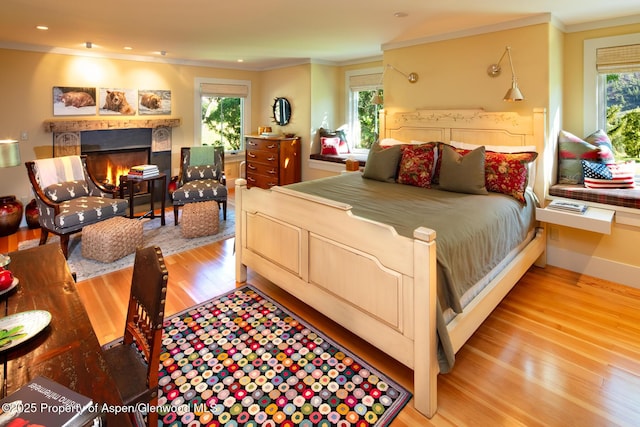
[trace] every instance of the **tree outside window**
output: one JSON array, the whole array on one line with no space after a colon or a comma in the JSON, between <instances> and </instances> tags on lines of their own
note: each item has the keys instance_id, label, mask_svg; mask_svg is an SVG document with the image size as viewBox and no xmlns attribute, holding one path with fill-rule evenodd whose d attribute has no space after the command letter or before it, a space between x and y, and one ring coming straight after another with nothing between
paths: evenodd
<instances>
[{"instance_id":1,"label":"tree outside window","mask_svg":"<svg viewBox=\"0 0 640 427\"><path fill-rule=\"evenodd\" d=\"M354 143L354 148L359 149L370 149L373 143L377 140L379 133L378 113L380 105L374 104L372 101L375 95L382 97L383 90L374 89L372 90L362 90L357 92L355 97L357 100L357 116L358 120L359 136Z\"/></svg>"},{"instance_id":2,"label":"tree outside window","mask_svg":"<svg viewBox=\"0 0 640 427\"><path fill-rule=\"evenodd\" d=\"M607 127L606 131L612 141L617 157L636 159L640 159L640 73L634 72L607 74L603 77L605 84L605 95Z\"/></svg>"},{"instance_id":3,"label":"tree outside window","mask_svg":"<svg viewBox=\"0 0 640 427\"><path fill-rule=\"evenodd\" d=\"M242 150L242 122L243 98L214 96L202 95L201 100L202 119L201 140L203 145L225 146L225 152L236 152Z\"/></svg>"}]
</instances>

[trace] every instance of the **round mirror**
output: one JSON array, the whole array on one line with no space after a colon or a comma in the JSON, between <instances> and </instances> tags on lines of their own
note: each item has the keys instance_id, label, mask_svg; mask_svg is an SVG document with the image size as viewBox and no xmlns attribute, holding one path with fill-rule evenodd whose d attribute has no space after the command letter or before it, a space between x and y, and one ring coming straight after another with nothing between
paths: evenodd
<instances>
[{"instance_id":1,"label":"round mirror","mask_svg":"<svg viewBox=\"0 0 640 427\"><path fill-rule=\"evenodd\" d=\"M275 123L281 126L285 126L289 123L291 115L291 106L289 102L286 98L280 97L275 99L273 106L273 118Z\"/></svg>"}]
</instances>

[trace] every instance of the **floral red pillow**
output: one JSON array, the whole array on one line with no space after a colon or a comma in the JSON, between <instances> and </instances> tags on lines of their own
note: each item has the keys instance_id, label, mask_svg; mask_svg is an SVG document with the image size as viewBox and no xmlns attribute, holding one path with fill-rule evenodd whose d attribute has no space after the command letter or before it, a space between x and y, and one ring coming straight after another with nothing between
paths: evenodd
<instances>
[{"instance_id":1,"label":"floral red pillow","mask_svg":"<svg viewBox=\"0 0 640 427\"><path fill-rule=\"evenodd\" d=\"M485 156L485 183L487 190L491 192L502 193L510 196L523 203L526 202L524 195L528 184L528 177L529 175L528 164L534 161L537 156L537 152L506 153L486 151Z\"/></svg>"},{"instance_id":2,"label":"floral red pillow","mask_svg":"<svg viewBox=\"0 0 640 427\"><path fill-rule=\"evenodd\" d=\"M397 181L398 183L427 188L431 188L431 181L433 173L435 161L435 149L436 145L431 143L416 145L403 145Z\"/></svg>"}]
</instances>

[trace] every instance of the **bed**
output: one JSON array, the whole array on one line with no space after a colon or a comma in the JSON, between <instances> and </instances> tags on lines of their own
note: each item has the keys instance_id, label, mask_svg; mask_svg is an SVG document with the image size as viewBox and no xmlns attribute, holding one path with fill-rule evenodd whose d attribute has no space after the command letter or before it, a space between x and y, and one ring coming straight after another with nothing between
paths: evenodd
<instances>
[{"instance_id":1,"label":"bed","mask_svg":"<svg viewBox=\"0 0 640 427\"><path fill-rule=\"evenodd\" d=\"M250 268L391 356L414 371L414 406L430 419L437 410L437 376L443 368L443 347L454 355L533 263L544 264L545 235L543 229L534 225L502 261L494 267L462 298L462 308L452 310L442 306L442 289L438 290L438 274L442 285L441 264L438 260L436 232L425 219L423 225L401 225L383 217L370 216L357 202L358 194L344 192L340 198L320 190L308 189L305 183L263 190L255 187L247 189L245 180L239 179L236 184L236 281L245 282ZM389 114L381 117L381 138L391 138L402 141L440 141L446 143L457 141L479 145L533 147L542 154L545 146L545 109L534 109L529 116L508 112L486 112L482 110L422 110ZM371 184L356 173L328 179L333 188L356 187L357 183ZM531 180L535 194L542 200L543 156L538 156ZM442 233L441 252L445 251L447 234ZM534 199L527 199L529 205L535 203Z\"/></svg>"}]
</instances>

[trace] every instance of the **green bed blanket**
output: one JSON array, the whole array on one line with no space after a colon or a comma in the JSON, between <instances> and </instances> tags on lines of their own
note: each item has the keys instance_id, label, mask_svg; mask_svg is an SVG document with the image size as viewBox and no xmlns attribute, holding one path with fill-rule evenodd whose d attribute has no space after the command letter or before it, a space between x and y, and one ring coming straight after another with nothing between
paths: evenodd
<instances>
[{"instance_id":1,"label":"green bed blanket","mask_svg":"<svg viewBox=\"0 0 640 427\"><path fill-rule=\"evenodd\" d=\"M352 205L352 214L392 226L400 235L413 238L413 231L421 225L436 231L438 278L438 296L440 308L450 308L460 314L463 309L461 302L462 295L495 267L515 248L522 243L535 224L535 201L529 194L525 205L513 198L502 194L474 195L382 182L364 178L360 173L349 173L331 177L288 185L287 188ZM439 334L446 351L449 346L441 309L439 309ZM441 371L448 372L453 362L453 351L448 349L445 362L441 360Z\"/></svg>"}]
</instances>

